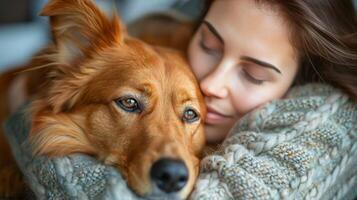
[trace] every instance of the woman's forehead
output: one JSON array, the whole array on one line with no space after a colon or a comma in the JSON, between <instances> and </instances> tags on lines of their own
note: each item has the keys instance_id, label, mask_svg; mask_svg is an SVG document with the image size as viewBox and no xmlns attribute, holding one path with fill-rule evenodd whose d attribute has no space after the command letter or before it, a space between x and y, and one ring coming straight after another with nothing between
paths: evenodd
<instances>
[{"instance_id":1,"label":"woman's forehead","mask_svg":"<svg viewBox=\"0 0 357 200\"><path fill-rule=\"evenodd\" d=\"M225 0L214 3L205 19L216 29L216 31L224 41L226 53L237 54L235 55L254 57L260 60L267 61L276 66L282 68L290 63L295 63L297 56L290 39L290 32L289 28L280 14L266 6L262 6L253 0L241 0L237 1ZM212 34L213 38L216 34Z\"/></svg>"}]
</instances>

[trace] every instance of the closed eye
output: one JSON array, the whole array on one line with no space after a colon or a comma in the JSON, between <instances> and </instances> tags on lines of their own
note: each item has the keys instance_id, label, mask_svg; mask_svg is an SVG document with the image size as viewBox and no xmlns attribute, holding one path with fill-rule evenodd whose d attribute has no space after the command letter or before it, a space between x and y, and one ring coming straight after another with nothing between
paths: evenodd
<instances>
[{"instance_id":1,"label":"closed eye","mask_svg":"<svg viewBox=\"0 0 357 200\"><path fill-rule=\"evenodd\" d=\"M200 48L207 53L211 55L215 55L219 53L219 50L218 50L211 48L207 47L202 40L199 42L199 44Z\"/></svg>"},{"instance_id":2,"label":"closed eye","mask_svg":"<svg viewBox=\"0 0 357 200\"><path fill-rule=\"evenodd\" d=\"M252 83L258 85L262 85L265 81L266 80L261 80L256 78L247 72L246 70L242 69L242 71L241 71L243 74L244 78L245 78Z\"/></svg>"}]
</instances>

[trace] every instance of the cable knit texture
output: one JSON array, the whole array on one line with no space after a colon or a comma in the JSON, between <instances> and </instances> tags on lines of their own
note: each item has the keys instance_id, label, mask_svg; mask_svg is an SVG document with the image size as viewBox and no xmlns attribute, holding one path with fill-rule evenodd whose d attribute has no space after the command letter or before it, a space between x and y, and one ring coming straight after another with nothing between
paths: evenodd
<instances>
[{"instance_id":1,"label":"cable knit texture","mask_svg":"<svg viewBox=\"0 0 357 200\"><path fill-rule=\"evenodd\" d=\"M230 199L257 199L261 200L280 199L353 199L357 194L357 133L356 129L357 115L357 105L337 89L327 85L317 84L310 84L293 88L284 99L273 101L247 115L236 124L223 144L222 149L213 155L205 157L202 162L200 175L191 199L213 200ZM20 166L26 177L31 188L39 199L139 199L127 187L125 182L116 170L108 166L104 166L94 159L84 155L72 155L67 157L50 160L43 158L32 158L26 141L28 128L17 124L27 124L22 114L18 112L7 124L7 133Z\"/></svg>"},{"instance_id":2,"label":"cable knit texture","mask_svg":"<svg viewBox=\"0 0 357 200\"><path fill-rule=\"evenodd\" d=\"M357 193L357 138L356 125L357 119L356 104L352 102L344 95L340 91L326 85L312 84L306 86L294 88L287 95L286 99L274 101L246 116L236 124L223 144L222 150L214 155L206 157L202 162L201 174L191 199L257 199L261 200L270 199L352 199Z\"/></svg>"}]
</instances>

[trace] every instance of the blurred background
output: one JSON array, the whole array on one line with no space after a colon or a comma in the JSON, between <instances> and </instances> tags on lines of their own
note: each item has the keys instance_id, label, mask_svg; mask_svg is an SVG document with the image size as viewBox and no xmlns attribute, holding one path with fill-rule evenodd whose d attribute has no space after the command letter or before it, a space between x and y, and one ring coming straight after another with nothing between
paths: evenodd
<instances>
[{"instance_id":1,"label":"blurred background","mask_svg":"<svg viewBox=\"0 0 357 200\"><path fill-rule=\"evenodd\" d=\"M35 53L49 42L50 37L47 19L44 17L39 17L38 14L42 7L49 0L0 0L0 72L12 67L26 63L34 53ZM194 19L198 17L200 13L200 9L204 0L96 0L97 4L105 10L111 12L114 5L118 10L120 15L125 23L129 23L141 16L153 12L159 12L166 11L175 12L189 18ZM355 5L357 5L357 0L354 0Z\"/></svg>"},{"instance_id":2,"label":"blurred background","mask_svg":"<svg viewBox=\"0 0 357 200\"><path fill-rule=\"evenodd\" d=\"M26 63L30 58L50 41L50 35L47 18L38 16L41 9L48 0L0 0L0 72L1 72L11 67L15 67L22 64ZM158 12L169 11L176 12L186 17L194 19L199 15L198 9L202 4L203 0L96 0L96 2L100 7L106 11L111 12L114 5L117 8L120 15L125 23L129 23L141 16L153 12Z\"/></svg>"}]
</instances>

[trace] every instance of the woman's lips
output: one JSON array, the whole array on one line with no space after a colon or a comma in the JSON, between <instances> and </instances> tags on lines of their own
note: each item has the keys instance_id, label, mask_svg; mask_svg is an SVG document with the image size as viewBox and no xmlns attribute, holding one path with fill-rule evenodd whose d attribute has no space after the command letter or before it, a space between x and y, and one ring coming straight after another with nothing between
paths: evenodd
<instances>
[{"instance_id":1,"label":"woman's lips","mask_svg":"<svg viewBox=\"0 0 357 200\"><path fill-rule=\"evenodd\" d=\"M209 107L207 109L206 120L204 121L208 124L221 124L221 123L231 119L233 117L221 113Z\"/></svg>"}]
</instances>

